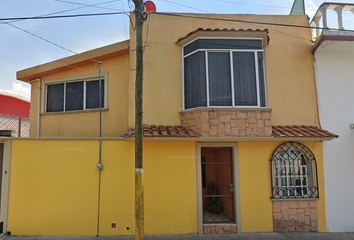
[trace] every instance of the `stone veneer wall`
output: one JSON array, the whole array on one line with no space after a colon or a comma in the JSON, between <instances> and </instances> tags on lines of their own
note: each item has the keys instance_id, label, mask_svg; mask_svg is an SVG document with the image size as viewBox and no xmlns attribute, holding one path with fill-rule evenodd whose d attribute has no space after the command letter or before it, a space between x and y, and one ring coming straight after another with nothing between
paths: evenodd
<instances>
[{"instance_id":1,"label":"stone veneer wall","mask_svg":"<svg viewBox=\"0 0 354 240\"><path fill-rule=\"evenodd\" d=\"M317 232L318 230L317 205L317 201L312 201L300 200L298 201L294 200L289 201L273 201L273 220L274 232Z\"/></svg>"},{"instance_id":2,"label":"stone veneer wall","mask_svg":"<svg viewBox=\"0 0 354 240\"><path fill-rule=\"evenodd\" d=\"M210 108L208 109L196 109L180 112L181 124L184 127L189 128L203 136L217 137L228 136L253 137L270 137L272 132L271 123L271 109L267 108L240 108L220 109Z\"/></svg>"},{"instance_id":3,"label":"stone veneer wall","mask_svg":"<svg viewBox=\"0 0 354 240\"><path fill-rule=\"evenodd\" d=\"M216 225L203 225L203 233L206 234L213 234L230 233L237 233L237 225L225 224L226 225L220 224Z\"/></svg>"}]
</instances>

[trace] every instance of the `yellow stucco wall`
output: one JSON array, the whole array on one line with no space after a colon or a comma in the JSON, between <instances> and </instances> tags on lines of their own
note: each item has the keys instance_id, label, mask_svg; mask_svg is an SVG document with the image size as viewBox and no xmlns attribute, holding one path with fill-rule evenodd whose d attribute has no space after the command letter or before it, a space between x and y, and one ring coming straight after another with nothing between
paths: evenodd
<instances>
[{"instance_id":1,"label":"yellow stucco wall","mask_svg":"<svg viewBox=\"0 0 354 240\"><path fill-rule=\"evenodd\" d=\"M8 222L7 229L14 235L96 235L98 196L98 172L95 168L98 157L98 141L61 141L13 141L12 146L9 201L8 212Z\"/></svg>"},{"instance_id":2,"label":"yellow stucco wall","mask_svg":"<svg viewBox=\"0 0 354 240\"><path fill-rule=\"evenodd\" d=\"M240 192L242 232L266 232L273 231L272 204L270 199L271 193L271 179L269 161L271 154L279 143L275 142L257 142L256 144L253 142L239 142L238 145L239 160Z\"/></svg>"},{"instance_id":3,"label":"yellow stucco wall","mask_svg":"<svg viewBox=\"0 0 354 240\"><path fill-rule=\"evenodd\" d=\"M159 142L144 142L144 160L145 204L145 219L146 223L145 234L170 234L197 233L198 229L197 208L196 146L196 142L176 142L163 141Z\"/></svg>"},{"instance_id":4,"label":"yellow stucco wall","mask_svg":"<svg viewBox=\"0 0 354 240\"><path fill-rule=\"evenodd\" d=\"M12 147L10 185L8 222L7 231L11 231L13 235L74 235L93 236L97 235L98 197L99 175L95 165L98 163L99 141L95 140L78 141L72 140L14 140ZM196 153L195 142L146 142L144 146L145 218L145 234L197 233ZM104 140L102 144L102 162L99 228L98 235L133 235L135 227L134 210L134 142L114 140ZM112 223L116 223L116 228L112 228Z\"/></svg>"},{"instance_id":5,"label":"yellow stucco wall","mask_svg":"<svg viewBox=\"0 0 354 240\"><path fill-rule=\"evenodd\" d=\"M13 140L11 161L9 204L7 229L14 235L84 235L93 236L97 234L98 198L99 175L96 166L98 162L99 140ZM181 234L198 232L198 217L196 151L196 142L162 141L144 142L145 221L145 234ZM102 157L103 169L101 173L99 235L133 235L135 227L134 212L134 142L118 140L102 140ZM274 150L284 142L242 142L238 143L238 153L240 184L241 232L266 232L273 231L270 166L269 159ZM303 142L315 155L317 162L320 198L317 202L318 210L318 228L321 233L326 231L322 146L322 142ZM116 228L112 228L112 223L116 223Z\"/></svg>"},{"instance_id":6,"label":"yellow stucco wall","mask_svg":"<svg viewBox=\"0 0 354 240\"><path fill-rule=\"evenodd\" d=\"M149 24L144 24L144 42L146 46L144 54L144 124L180 124L179 111L182 111L182 68L181 47L175 44L178 39L199 28L236 28L269 29L270 43L265 48L265 59L268 105L272 110L272 123L276 125L289 124L318 125L313 58L311 51L310 31L305 28L295 28L280 26L261 25L218 20L200 19L205 17L244 20L266 23L276 23L308 26L307 16L245 15L207 15L190 14L201 18L193 18L152 14L149 17ZM134 126L134 95L130 94L129 99L129 127ZM130 67L135 70L136 52L131 51L130 56ZM136 45L135 32L131 28L130 45L133 50ZM129 88L130 93L134 92L135 72L132 72Z\"/></svg>"},{"instance_id":7,"label":"yellow stucco wall","mask_svg":"<svg viewBox=\"0 0 354 240\"><path fill-rule=\"evenodd\" d=\"M37 108L38 110L38 81L33 81L31 84L31 96L30 115L30 131L29 135L32 137L38 136L37 135L37 127L38 113Z\"/></svg>"},{"instance_id":8,"label":"yellow stucco wall","mask_svg":"<svg viewBox=\"0 0 354 240\"><path fill-rule=\"evenodd\" d=\"M120 56L102 61L102 73L108 72L108 111L102 111L102 136L113 137L120 137L123 133L127 132L128 126L128 94L129 74L130 70L129 65L129 54ZM42 114L40 118L41 122L40 129L40 137L92 137L99 136L99 111L94 112L66 113L58 113ZM41 101L41 110L44 104L43 93L43 85L48 80L60 79L91 74L98 74L98 68L90 64L85 66L73 68L70 70L47 76L42 78ZM33 137L37 136L38 96L38 81L32 82L31 103L31 111L30 115L31 123L31 129L30 136Z\"/></svg>"},{"instance_id":9,"label":"yellow stucco wall","mask_svg":"<svg viewBox=\"0 0 354 240\"><path fill-rule=\"evenodd\" d=\"M240 175L241 214L242 232L264 232L273 231L272 202L270 198L271 194L271 181L270 164L269 160L274 150L284 142L275 142L269 141L267 142L239 142L238 144ZM324 178L322 148L322 142L300 142L307 146L315 155L317 163L318 178L320 199L317 201L318 213L318 232L326 232L325 204L324 189Z\"/></svg>"},{"instance_id":10,"label":"yellow stucco wall","mask_svg":"<svg viewBox=\"0 0 354 240\"><path fill-rule=\"evenodd\" d=\"M178 112L182 111L182 64L181 47L174 43L180 38L199 28L252 28L269 29L270 43L264 49L268 107L272 108L272 125L318 125L316 94L313 61L311 50L310 31L305 28L252 24L228 21L221 21L206 19L150 14L149 19L149 24L144 24L144 41L145 45L144 57L144 124L180 125L180 117ZM135 117L135 81L136 49L135 31L130 28L130 50L128 54L102 61L102 72L108 72L108 110L102 113L103 135L108 137L119 136L127 131L128 127L134 127ZM98 136L98 112L92 113L75 113L47 114L41 115L41 136L60 137L91 137ZM308 26L307 16L256 15L205 15L191 14L192 16L246 20L265 23L276 23ZM90 63L88 65L43 77L42 82L49 80L98 73L98 69L94 69ZM36 136L37 128L37 83L35 80L32 84L31 127L30 136Z\"/></svg>"},{"instance_id":11,"label":"yellow stucco wall","mask_svg":"<svg viewBox=\"0 0 354 240\"><path fill-rule=\"evenodd\" d=\"M99 235L134 235L135 228L134 207L134 143L122 141L102 141L102 159L103 169L101 175L101 189L100 212L100 222ZM112 228L112 223L116 223L116 228Z\"/></svg>"}]
</instances>

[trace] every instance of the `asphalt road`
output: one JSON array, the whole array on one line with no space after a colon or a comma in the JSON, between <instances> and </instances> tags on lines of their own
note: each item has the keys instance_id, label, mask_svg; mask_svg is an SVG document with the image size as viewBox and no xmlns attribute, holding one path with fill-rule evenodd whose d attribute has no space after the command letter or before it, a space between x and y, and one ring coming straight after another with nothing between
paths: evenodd
<instances>
[{"instance_id":1,"label":"asphalt road","mask_svg":"<svg viewBox=\"0 0 354 240\"><path fill-rule=\"evenodd\" d=\"M197 234L175 235L146 235L145 238L147 240L212 240L232 240L230 239L237 240L296 240L354 240L354 233L242 233L240 234L202 234L204 235ZM111 236L89 237L74 237L52 236L14 236L2 235L0 239L13 240L80 240L134 240L134 236Z\"/></svg>"}]
</instances>

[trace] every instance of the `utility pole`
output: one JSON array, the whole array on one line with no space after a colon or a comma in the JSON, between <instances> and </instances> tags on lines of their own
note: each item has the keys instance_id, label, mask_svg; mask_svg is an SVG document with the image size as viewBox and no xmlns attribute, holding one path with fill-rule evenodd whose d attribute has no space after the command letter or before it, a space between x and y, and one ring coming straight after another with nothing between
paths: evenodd
<instances>
[{"instance_id":1,"label":"utility pole","mask_svg":"<svg viewBox=\"0 0 354 240\"><path fill-rule=\"evenodd\" d=\"M135 15L136 47L136 73L135 96L135 240L144 240L144 200L143 167L143 100L143 41L142 37L143 17L143 13L144 9L143 0L133 0L135 7Z\"/></svg>"}]
</instances>

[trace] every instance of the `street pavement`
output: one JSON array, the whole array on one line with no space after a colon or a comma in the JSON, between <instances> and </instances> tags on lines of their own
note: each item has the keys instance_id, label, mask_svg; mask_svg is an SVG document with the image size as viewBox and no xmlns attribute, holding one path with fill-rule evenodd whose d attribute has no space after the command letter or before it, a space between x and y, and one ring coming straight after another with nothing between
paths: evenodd
<instances>
[{"instance_id":1,"label":"street pavement","mask_svg":"<svg viewBox=\"0 0 354 240\"><path fill-rule=\"evenodd\" d=\"M213 240L256 240L322 240L354 240L354 233L294 233L296 232L288 233L275 233L252 233L230 234L196 234L174 235L146 235L144 239L149 240ZM22 236L2 235L0 238L2 240L55 240L120 240L134 240L134 236L111 236L89 237L46 236Z\"/></svg>"}]
</instances>

